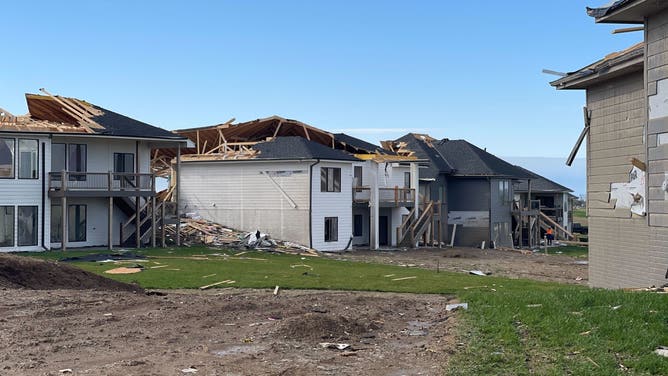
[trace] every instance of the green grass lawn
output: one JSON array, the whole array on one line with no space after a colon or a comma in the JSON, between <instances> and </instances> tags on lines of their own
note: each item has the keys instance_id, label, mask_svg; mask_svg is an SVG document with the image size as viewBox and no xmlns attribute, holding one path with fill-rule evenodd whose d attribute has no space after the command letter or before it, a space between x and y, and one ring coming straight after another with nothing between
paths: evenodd
<instances>
[{"instance_id":1,"label":"green grass lawn","mask_svg":"<svg viewBox=\"0 0 668 376\"><path fill-rule=\"evenodd\" d=\"M573 257L584 258L588 257L588 246L580 246L570 245L568 246L561 246L547 249L549 254L558 254L567 255Z\"/></svg>"},{"instance_id":2,"label":"green grass lawn","mask_svg":"<svg viewBox=\"0 0 668 376\"><path fill-rule=\"evenodd\" d=\"M462 375L521 375L525 374L554 375L572 374L577 375L645 374L668 375L668 359L652 353L658 345L668 345L668 296L659 294L602 290L571 285L444 272L377 264L331 260L325 257L308 257L252 252L234 258L235 253L201 248L183 248L170 250L144 250L137 252L150 257L145 270L138 274L109 276L125 282L135 282L146 288L193 288L228 279L236 281L232 286L250 288L272 288L277 285L291 289L368 290L456 295L460 301L469 303L469 310L459 313L458 340L464 343L452 357L447 374ZM119 265L92 262L74 264L96 274ZM91 253L93 251L69 251L34 254L29 255L51 259ZM207 255L218 253L228 256L208 256L208 260L187 259L194 255ZM417 278L393 281L404 277Z\"/></svg>"}]
</instances>

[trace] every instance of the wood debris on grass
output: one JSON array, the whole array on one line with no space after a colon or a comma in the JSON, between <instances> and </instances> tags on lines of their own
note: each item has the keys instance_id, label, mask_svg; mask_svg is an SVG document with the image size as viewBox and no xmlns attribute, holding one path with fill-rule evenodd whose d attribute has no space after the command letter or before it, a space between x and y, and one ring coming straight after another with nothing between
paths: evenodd
<instances>
[{"instance_id":1,"label":"wood debris on grass","mask_svg":"<svg viewBox=\"0 0 668 376\"><path fill-rule=\"evenodd\" d=\"M232 284L237 282L233 280L225 280L223 281L222 281L206 285L199 287L200 290L204 290L213 287L224 284Z\"/></svg>"},{"instance_id":2,"label":"wood debris on grass","mask_svg":"<svg viewBox=\"0 0 668 376\"><path fill-rule=\"evenodd\" d=\"M288 241L284 241L272 239L269 235L259 232L251 233L234 230L219 224L199 218L181 218L180 223L180 235L182 240L182 244L187 246L194 245L205 245L243 250L248 249L252 249L262 251L308 256L319 256L318 251L302 245ZM166 238L173 241L176 236L176 225L172 224L165 227L166 233Z\"/></svg>"},{"instance_id":3,"label":"wood debris on grass","mask_svg":"<svg viewBox=\"0 0 668 376\"><path fill-rule=\"evenodd\" d=\"M105 271L104 273L109 274L131 274L138 273L142 271L142 268L141 268L140 268L118 267L120 268L116 268Z\"/></svg>"},{"instance_id":4,"label":"wood debris on grass","mask_svg":"<svg viewBox=\"0 0 668 376\"><path fill-rule=\"evenodd\" d=\"M408 277L395 278L391 280L393 281L399 281L412 279L416 279L418 277L416 276L410 276Z\"/></svg>"}]
</instances>

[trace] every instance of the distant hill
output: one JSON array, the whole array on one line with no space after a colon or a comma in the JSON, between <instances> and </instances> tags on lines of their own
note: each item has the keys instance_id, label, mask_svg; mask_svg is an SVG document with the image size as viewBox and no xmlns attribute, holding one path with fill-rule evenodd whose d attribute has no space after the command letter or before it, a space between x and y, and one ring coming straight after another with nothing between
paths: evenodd
<instances>
[{"instance_id":1,"label":"distant hill","mask_svg":"<svg viewBox=\"0 0 668 376\"><path fill-rule=\"evenodd\" d=\"M570 167L565 165L565 158L547 157L501 157L505 160L513 164L518 165L550 179L573 190L573 194L577 196L582 194L586 194L586 160L583 158L577 158Z\"/></svg>"}]
</instances>

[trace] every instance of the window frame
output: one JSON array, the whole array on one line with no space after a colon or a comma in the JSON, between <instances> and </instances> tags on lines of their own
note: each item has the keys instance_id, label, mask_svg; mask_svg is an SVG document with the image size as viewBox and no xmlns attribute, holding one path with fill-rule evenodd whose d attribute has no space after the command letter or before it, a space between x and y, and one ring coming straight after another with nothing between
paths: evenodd
<instances>
[{"instance_id":1,"label":"window frame","mask_svg":"<svg viewBox=\"0 0 668 376\"><path fill-rule=\"evenodd\" d=\"M13 205L1 205L0 208L0 212L1 212L7 208L11 208L11 221L10 244L6 245L3 244L5 243L0 243L0 247L14 247L16 243L16 207ZM3 213L2 213L1 215L7 215Z\"/></svg>"},{"instance_id":2,"label":"window frame","mask_svg":"<svg viewBox=\"0 0 668 376\"><path fill-rule=\"evenodd\" d=\"M411 172L409 171L405 171L404 174L404 188L410 189L412 188L411 183Z\"/></svg>"},{"instance_id":3,"label":"window frame","mask_svg":"<svg viewBox=\"0 0 668 376\"><path fill-rule=\"evenodd\" d=\"M16 138L4 137L0 137L0 141L9 140L13 141L12 142L11 155L12 160L11 163L11 172L12 172L11 176L0 176L0 179L15 179L17 174L16 173L16 157L17 143Z\"/></svg>"},{"instance_id":4,"label":"window frame","mask_svg":"<svg viewBox=\"0 0 668 376\"><path fill-rule=\"evenodd\" d=\"M68 145L67 143L63 143L57 142L59 143L52 143L51 146L51 172L54 173L60 173L64 170L67 171L68 165ZM57 170L54 169L53 162L54 160L58 160L58 158L54 158L54 146L57 145L63 145L64 148L63 153L63 159L62 161L63 169Z\"/></svg>"},{"instance_id":5,"label":"window frame","mask_svg":"<svg viewBox=\"0 0 668 376\"><path fill-rule=\"evenodd\" d=\"M330 242L338 242L338 217L324 217L324 241L329 243Z\"/></svg>"},{"instance_id":6,"label":"window frame","mask_svg":"<svg viewBox=\"0 0 668 376\"><path fill-rule=\"evenodd\" d=\"M341 167L321 167L321 192L341 192ZM338 187L336 186L338 182Z\"/></svg>"},{"instance_id":7,"label":"window frame","mask_svg":"<svg viewBox=\"0 0 668 376\"><path fill-rule=\"evenodd\" d=\"M16 243L18 247L30 246L34 246L38 245L39 239L39 205L18 205L16 212L17 224L16 226L17 230ZM22 208L34 208L33 217L33 235L30 243L26 243L22 242L21 234L22 230L21 211Z\"/></svg>"},{"instance_id":8,"label":"window frame","mask_svg":"<svg viewBox=\"0 0 668 376\"><path fill-rule=\"evenodd\" d=\"M355 184L356 182L356 187L362 187L363 185L363 167L361 166L353 166L353 177Z\"/></svg>"},{"instance_id":9,"label":"window frame","mask_svg":"<svg viewBox=\"0 0 668 376\"><path fill-rule=\"evenodd\" d=\"M17 144L18 158L15 158L18 172L17 177L22 180L39 180L39 168L40 170L39 161L39 139L35 139L19 138ZM21 148L21 141L34 141L36 145L34 152L35 157L34 160L35 167L34 172L34 176L28 177L22 177L21 174L22 167Z\"/></svg>"},{"instance_id":10,"label":"window frame","mask_svg":"<svg viewBox=\"0 0 668 376\"><path fill-rule=\"evenodd\" d=\"M87 144L80 144L72 143L67 145L67 171L69 174L69 181L85 181L87 176L86 174L87 170ZM71 148L75 147L78 153L76 152L77 158L74 162L77 164L76 169L71 167L71 163L73 163L72 158L70 158ZM83 150L83 153L80 152Z\"/></svg>"}]
</instances>

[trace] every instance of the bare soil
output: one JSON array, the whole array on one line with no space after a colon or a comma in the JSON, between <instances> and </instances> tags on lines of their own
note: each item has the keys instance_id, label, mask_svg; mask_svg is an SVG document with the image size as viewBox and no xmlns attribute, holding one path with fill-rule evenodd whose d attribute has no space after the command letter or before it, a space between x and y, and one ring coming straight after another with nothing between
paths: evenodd
<instances>
[{"instance_id":1,"label":"bare soil","mask_svg":"<svg viewBox=\"0 0 668 376\"><path fill-rule=\"evenodd\" d=\"M0 305L0 375L60 375L60 370L72 369L74 375L186 375L182 370L192 368L200 375L440 375L454 346L452 332L456 313L445 311L449 297L434 295L309 291L283 291L276 297L270 290L245 290L233 289L198 291L167 291L165 296L136 293L65 290L43 291L4 288ZM350 344L349 348L342 350L321 347L322 342Z\"/></svg>"},{"instance_id":2,"label":"bare soil","mask_svg":"<svg viewBox=\"0 0 668 376\"><path fill-rule=\"evenodd\" d=\"M497 276L586 285L588 281L588 265L582 263L587 258L577 258L564 255L554 254L559 248L548 248L548 256L541 252L524 254L519 252L490 249L485 250L474 248L422 248L410 250L377 251L357 250L340 254L329 254L330 258L424 268L434 270L438 268L441 270L466 273L471 270L477 270Z\"/></svg>"}]
</instances>

